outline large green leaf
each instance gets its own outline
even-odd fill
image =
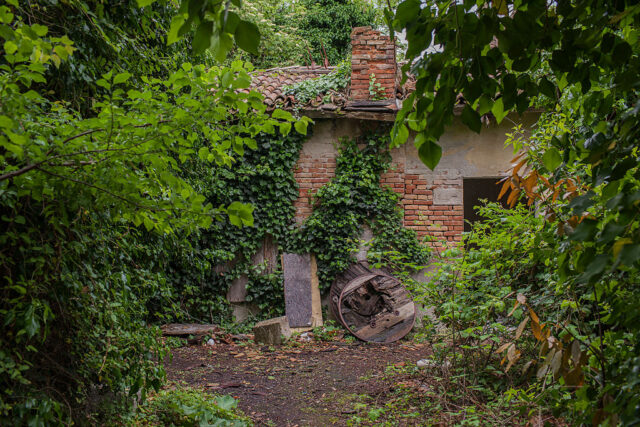
[[[543,163],[546,168],[550,171],[554,171],[562,162],[562,157],[557,149],[551,146],[544,154],[542,158]]]
[[[491,110],[492,113],[496,119],[497,123],[501,123],[508,113],[508,111],[505,111],[504,108],[503,100],[504,99],[500,98],[495,101]]]
[[[436,167],[440,160],[442,155],[442,148],[438,144],[433,141],[429,139],[421,143],[418,148],[418,153],[421,160],[427,167],[432,170]]]
[[[467,126],[473,131],[480,134],[481,128],[481,116],[472,108],[467,104],[464,108],[461,115],[461,119],[463,123]]]
[[[258,47],[260,43],[260,34],[256,25],[251,22],[244,20],[239,20],[235,29],[234,37],[237,44],[241,49],[253,54],[258,54]]]
[[[211,46],[211,41],[213,30],[213,23],[209,21],[205,21],[200,24],[196,30],[192,44],[193,49],[194,53],[198,54],[202,53]]]

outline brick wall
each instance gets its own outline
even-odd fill
[[[404,147],[393,150],[393,162],[389,170],[381,175],[380,184],[389,187],[400,196],[400,205],[404,210],[404,226],[416,231],[420,237],[431,236],[440,241],[444,240],[452,244],[460,240],[463,229],[463,208],[461,200],[439,200],[438,194],[449,191],[462,195],[462,177],[449,177],[446,171],[425,173],[425,169],[415,169],[407,168]],[[336,160],[336,151],[327,149],[314,152],[301,152],[294,174],[299,187],[299,197],[294,203],[296,210],[296,222],[300,224],[310,215],[313,209],[313,195],[335,176]],[[319,146],[321,142],[312,140],[306,144]],[[432,243],[433,247],[441,246],[437,241]]]
[[[386,99],[395,98],[396,80],[395,44],[390,38],[368,27],[357,27],[352,30],[351,38],[352,56],[351,97],[354,101],[370,100],[369,86],[371,73],[375,74],[376,81],[384,90]]]
[[[463,212],[463,205],[454,200],[449,204],[440,204],[438,200],[434,200],[434,191],[450,190],[462,193],[462,179],[452,179],[432,173],[428,175],[416,170],[406,170],[404,162],[400,159],[394,159],[391,169],[382,175],[380,181],[381,185],[389,187],[401,196],[400,204],[404,211],[404,226],[417,232],[419,237],[430,236],[440,241],[444,240],[451,244],[460,241],[464,223]],[[431,246],[440,246],[438,242],[434,241]]]
[[[320,156],[308,154],[303,151],[300,155],[298,162],[294,171],[294,176],[299,186],[299,197],[294,203],[296,210],[296,220],[299,224],[310,215],[312,211],[313,195],[326,183],[335,176],[336,160],[336,154],[333,152],[324,153]]]

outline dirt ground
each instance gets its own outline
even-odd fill
[[[231,395],[239,399],[239,407],[254,421],[256,426],[346,426],[355,413],[356,397],[365,395],[369,400],[378,398],[383,399],[397,385],[384,374],[389,369],[417,361],[428,356],[430,352],[429,345],[408,341],[385,345],[356,342],[333,341],[329,342],[295,342],[279,347],[271,347],[244,343],[234,344],[198,345],[174,349],[172,361],[166,364],[169,379],[197,387],[203,387],[214,393]]]

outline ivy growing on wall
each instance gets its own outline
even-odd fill
[[[328,290],[336,276],[355,261],[355,255],[361,243],[360,238],[365,224],[372,230],[374,237],[369,244],[368,261],[402,270],[427,264],[431,250],[418,240],[416,232],[402,226],[402,211],[398,206],[399,196],[389,188],[380,185],[380,174],[390,169],[391,157],[388,151],[388,132],[381,131],[355,139],[342,139],[336,167],[336,177],[318,191],[313,213],[295,235],[294,250],[315,253],[318,260],[318,269],[321,291]]]
[[[244,275],[248,276],[247,301],[253,302],[260,308],[262,317],[280,315],[284,309],[282,278],[280,270],[268,272],[264,265],[252,265],[252,257],[259,249],[265,238],[271,238],[275,244],[285,242],[292,229],[295,211],[293,204],[298,195],[298,188],[293,173],[305,136],[293,131],[286,136],[262,134],[256,138],[257,144],[255,150],[246,150],[233,166],[213,168],[197,159],[189,161],[183,168],[185,179],[214,206],[222,205],[226,206],[234,200],[253,205],[254,228],[239,228],[228,222],[217,221],[205,230],[200,230],[191,236],[187,246],[182,240],[166,241],[171,268],[167,274],[168,290],[153,301],[154,315],[170,320],[185,320],[192,319],[215,323],[225,323],[230,319],[229,306],[224,295],[234,280]]]

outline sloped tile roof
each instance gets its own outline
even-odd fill
[[[250,89],[258,91],[265,97],[264,102],[270,109],[278,107],[291,107],[295,102],[294,95],[285,95],[285,87],[296,83],[328,74],[335,69],[335,67],[321,68],[317,67],[291,66],[292,67],[275,68],[263,71],[252,73],[252,81]]]
[[[303,107],[309,109],[328,110],[344,107],[349,101],[349,86],[339,93],[335,92],[330,93],[331,104],[324,104],[323,99],[325,94],[319,96],[315,99],[310,100],[307,104],[302,105],[295,99],[294,95],[285,93],[285,87],[307,80],[331,73],[336,67],[323,67],[292,66],[288,67],[276,68],[251,73],[252,82],[248,90],[256,90],[264,96],[264,102],[270,110],[277,108],[289,109],[295,107]],[[400,67],[398,67],[396,98],[400,100],[405,99],[415,88],[415,80],[412,75],[404,85],[400,85],[401,78]]]

